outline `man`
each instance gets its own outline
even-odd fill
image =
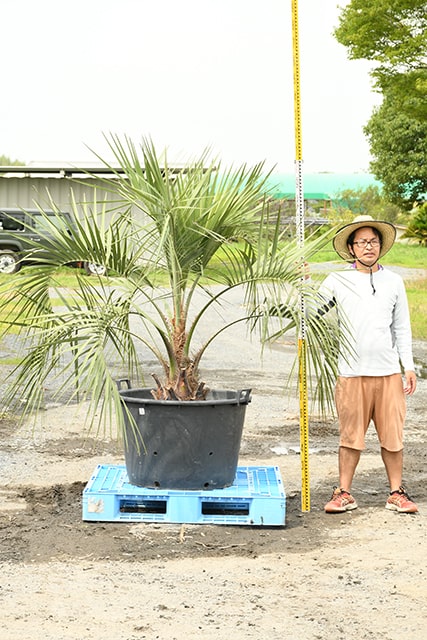
[[[414,513],[419,510],[402,485],[403,459],[403,427],[406,411],[405,395],[412,395],[417,387],[412,352],[412,341],[409,312],[404,284],[401,276],[382,267],[378,261],[393,245],[396,233],[395,227],[387,222],[373,220],[371,216],[361,216],[339,230],[333,240],[334,248],[340,257],[352,263],[348,269],[328,275],[319,291],[325,303],[324,311],[336,305],[337,312],[343,320],[350,347],[347,353],[340,352],[335,398],[340,430],[339,457],[339,487],[335,488],[331,499],[325,506],[326,513],[339,513],[357,508],[357,504],[351,493],[353,477],[365,444],[365,436],[371,419],[375,426],[390,487],[386,508],[402,513]],[[402,367],[406,383],[402,383]]]

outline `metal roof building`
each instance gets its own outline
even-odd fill
[[[33,208],[36,203],[43,207],[50,207],[49,203],[50,197],[61,210],[70,211],[73,193],[76,202],[89,201],[93,200],[93,186],[97,186],[97,200],[101,201],[108,196],[100,178],[105,177],[112,177],[112,170],[101,167],[89,166],[75,168],[64,164],[56,166],[16,166],[10,167],[0,166],[0,207],[23,208]],[[89,177],[88,172],[95,174],[97,178]]]
[[[91,201],[93,197],[93,186],[97,186],[97,200],[112,199],[106,193],[102,183],[102,177],[113,177],[114,173],[108,168],[100,166],[72,166],[65,163],[54,166],[0,166],[0,207],[21,208],[32,208],[36,202],[43,207],[49,207],[49,194],[58,207],[64,211],[69,210],[72,202],[71,191],[77,202]],[[359,189],[374,185],[381,187],[381,183],[376,180],[372,174],[355,174],[312,173],[304,175],[304,196],[306,200],[332,201],[343,189]],[[267,182],[274,199],[295,199],[295,174],[273,174]],[[182,169],[177,166],[176,172]],[[88,173],[96,176],[94,179]]]

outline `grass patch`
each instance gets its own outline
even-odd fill
[[[0,336],[3,334],[19,334],[22,328],[18,325],[10,324],[19,319],[20,309],[24,305],[21,303],[17,303],[14,299],[9,296],[4,296],[8,298],[5,302],[3,299],[1,302],[0,317]],[[7,323],[5,321],[7,317]]]
[[[7,289],[4,289],[2,295],[0,317],[0,333],[4,332],[10,335],[16,335],[22,330],[22,326],[10,324],[19,319],[20,309],[24,305],[15,300],[12,293],[8,293]],[[77,269],[65,267],[56,272],[55,277],[55,285],[66,290],[76,290],[79,286],[77,278]],[[0,285],[6,285],[13,282],[14,275],[0,274]],[[63,302],[58,298],[51,298],[52,306],[59,306]],[[14,361],[8,364],[16,364]],[[4,323],[7,317],[8,322]],[[6,361],[2,361],[6,364]],[[9,296],[10,300],[7,299]]]
[[[13,365],[15,366],[20,364],[22,360],[22,358],[16,357],[8,357],[10,358],[5,357],[7,358],[2,358],[1,363],[3,365]]]
[[[390,265],[408,268],[427,268],[427,248],[417,245],[404,244],[396,242],[391,249],[380,261],[383,265]],[[316,263],[330,262],[339,263],[343,263],[331,246],[322,249],[315,253],[309,262]]]
[[[338,256],[336,252],[331,248],[323,248],[315,253],[310,259],[310,263],[339,262],[343,262]]]
[[[408,268],[422,268],[427,269],[427,247],[423,247],[419,245],[410,245],[397,242],[393,246],[389,252],[381,259],[381,263],[385,265],[390,265]]]
[[[426,340],[427,335],[427,279],[406,281],[406,287],[411,315],[412,329],[414,339]],[[427,248],[415,245],[395,243],[392,248],[381,261],[385,265],[398,266],[408,268],[427,268]],[[55,278],[57,286],[72,290],[78,288],[77,270],[65,267],[56,273]],[[326,248],[317,252],[313,257],[310,262],[314,263],[331,262],[342,265],[342,261],[332,248]],[[0,317],[0,330],[5,330],[2,321],[10,311],[7,304],[2,310]],[[215,268],[221,270],[221,261],[225,259],[225,253],[219,250]],[[160,275],[156,279],[155,286],[161,286],[166,284],[166,280]],[[12,334],[19,333],[20,327],[9,326],[7,333]],[[13,276],[0,274],[0,283],[8,282]],[[313,278],[321,280],[325,277],[324,273],[313,273]],[[60,299],[52,301],[55,306],[60,304]],[[19,310],[15,309],[16,318]],[[17,364],[14,360],[9,364]],[[11,305],[16,304],[11,301]]]
[[[406,283],[406,288],[411,317],[411,321],[413,337],[414,339],[425,340],[427,336],[427,297],[426,293],[427,287],[427,278],[423,279],[417,280],[411,280]]]
[[[83,272],[80,270],[68,267],[64,267],[55,272],[55,279],[59,286],[66,288],[74,289],[78,287],[77,274]],[[4,274],[0,274],[0,285],[6,284],[9,282],[13,283],[13,277],[19,277],[19,273],[18,276]],[[24,273],[25,268],[24,266],[20,273]],[[36,267],[32,267],[33,269]]]

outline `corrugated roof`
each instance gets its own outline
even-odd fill
[[[19,178],[29,178],[33,177],[42,178],[67,178],[99,176],[112,176],[116,174],[124,174],[126,170],[121,167],[114,167],[114,171],[109,167],[98,165],[85,165],[73,166],[64,164],[59,165],[45,166],[46,165],[8,166],[0,166],[0,178],[6,178],[10,177]],[[169,169],[173,172],[181,171],[186,168],[179,165],[175,165]]]
[[[337,173],[308,173],[303,175],[304,196],[305,200],[333,200],[342,191],[348,189],[365,189],[369,186],[377,186],[381,188],[382,184],[372,174],[366,173],[341,174]],[[16,166],[0,166],[0,178],[75,178],[90,177],[90,175],[108,176],[115,175],[110,168],[98,165],[74,166],[64,163],[50,166],[42,165]],[[267,185],[274,199],[295,199],[295,174],[272,174],[267,181]],[[175,165],[173,171],[181,171],[183,167]],[[117,173],[125,173],[122,168],[116,167]]]

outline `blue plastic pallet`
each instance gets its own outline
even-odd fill
[[[115,465],[98,465],[83,492],[83,521],[136,522],[158,522],[171,523],[273,526],[281,526],[285,525],[286,505],[286,497],[278,467],[261,466],[257,467],[238,467],[233,485],[228,488],[204,491],[163,490],[138,487],[129,483],[125,466]]]

